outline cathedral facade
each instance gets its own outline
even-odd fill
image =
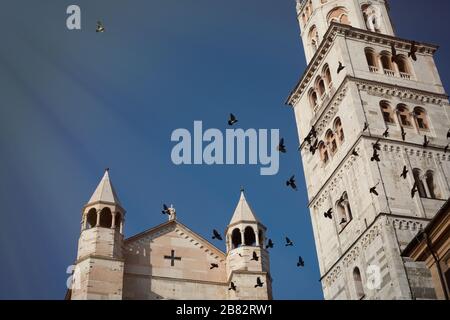
[[[386,0],[297,0],[297,13],[303,45],[308,65],[303,75],[286,101],[294,111],[301,146],[300,150],[305,174],[309,205],[320,269],[321,281],[325,299],[436,299],[431,275],[424,262],[416,261],[401,255],[408,244],[431,220],[450,196],[450,155],[447,151],[450,116],[449,103],[433,57],[439,47],[431,44],[416,42],[396,36],[389,14],[389,6]]]
[[[225,300],[238,300],[242,299],[261,300],[272,299],[269,253],[264,247],[266,228],[257,218],[247,202],[243,190],[230,222],[225,231],[226,253],[222,251],[177,220],[175,208],[169,208],[168,221],[160,225],[128,238],[124,239],[123,228],[125,221],[125,211],[110,180],[107,170],[94,193],[82,211],[81,231],[71,288],[65,298],[76,300],[107,299],[124,300],[188,299],[206,300],[210,299]]]

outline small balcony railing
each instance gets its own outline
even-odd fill
[[[378,73],[378,68],[374,66],[369,66],[369,68],[370,72],[377,73]]]
[[[400,77],[404,79],[410,80],[411,79],[411,75],[407,73],[403,72],[400,72]]]
[[[391,70],[387,69],[384,69],[384,74],[389,76],[393,77],[395,76],[395,72]]]

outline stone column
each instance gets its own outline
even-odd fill
[[[116,225],[115,227],[116,216],[117,212],[112,212],[112,216],[111,229],[115,229]]]
[[[101,211],[99,210],[97,210],[97,216],[96,227],[100,226],[100,215]]]

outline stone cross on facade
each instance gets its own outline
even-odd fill
[[[169,256],[164,256],[164,259],[171,260],[171,266],[175,266],[174,265],[175,260],[181,260],[181,257],[176,257],[174,251],[175,250],[171,250],[171,255]]]

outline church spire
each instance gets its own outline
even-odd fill
[[[121,206],[119,199],[115,190],[111,182],[109,175],[109,167],[105,171],[104,175],[91,197],[87,204],[88,205],[99,203],[107,203]]]
[[[256,216],[246,200],[243,187],[241,187],[240,199],[236,207],[233,215],[231,220],[229,224],[231,225],[240,222],[259,222],[258,218]]]

